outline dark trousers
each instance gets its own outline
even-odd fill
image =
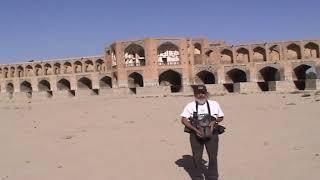
[[[194,170],[194,177],[191,178],[194,180],[202,180],[203,178],[202,179],[204,172],[202,161],[203,151],[205,146],[207,153],[208,153],[209,163],[207,174],[206,173],[207,180],[218,180],[218,169],[217,160],[218,148],[219,138],[218,134],[214,134],[210,139],[202,139],[198,138],[198,136],[193,133],[190,133],[190,141],[195,169]]]

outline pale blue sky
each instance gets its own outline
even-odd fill
[[[267,0],[263,1],[255,0],[226,0],[222,1],[210,0],[180,0],[164,0],[158,1],[144,0],[16,0],[0,0],[0,63],[6,63],[26,61],[32,59],[38,59],[86,56],[102,54],[105,46],[115,40],[124,39],[133,39],[151,36],[192,36],[196,37],[203,36],[213,40],[224,40],[229,43],[235,43],[258,42],[297,39],[312,39],[320,37],[320,9],[320,1],[316,0]]]

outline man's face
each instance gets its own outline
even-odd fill
[[[196,95],[195,93],[195,98],[199,100],[203,101],[207,100],[207,93],[197,93]]]

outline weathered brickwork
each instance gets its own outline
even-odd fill
[[[286,91],[319,89],[320,69],[319,47],[320,40],[307,40],[233,45],[229,45],[221,41],[210,41],[204,38],[164,38],[150,38],[127,41],[117,41],[105,48],[105,52],[101,56],[35,61],[23,63],[0,65],[0,87],[1,97],[18,98],[24,97],[29,98],[67,97],[97,95],[114,96],[126,94],[152,95],[167,94],[179,92],[186,93],[192,92],[190,85],[195,84],[207,84],[209,91],[213,93],[247,92],[268,91]]]

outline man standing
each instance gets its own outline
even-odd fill
[[[218,136],[218,132],[215,130],[219,122],[223,121],[224,114],[219,105],[216,101],[208,100],[208,93],[206,87],[202,85],[193,86],[195,100],[187,104],[181,114],[181,121],[189,131],[190,135],[190,141],[193,157],[194,166],[195,166],[194,180],[203,180],[202,158],[204,145],[208,154],[209,160],[208,172],[207,176],[208,180],[218,180],[218,173],[217,158],[219,137]],[[204,138],[204,134],[200,130],[193,126],[189,119],[196,115],[198,120],[207,115],[210,115],[216,119],[209,124],[212,135],[211,138]]]

